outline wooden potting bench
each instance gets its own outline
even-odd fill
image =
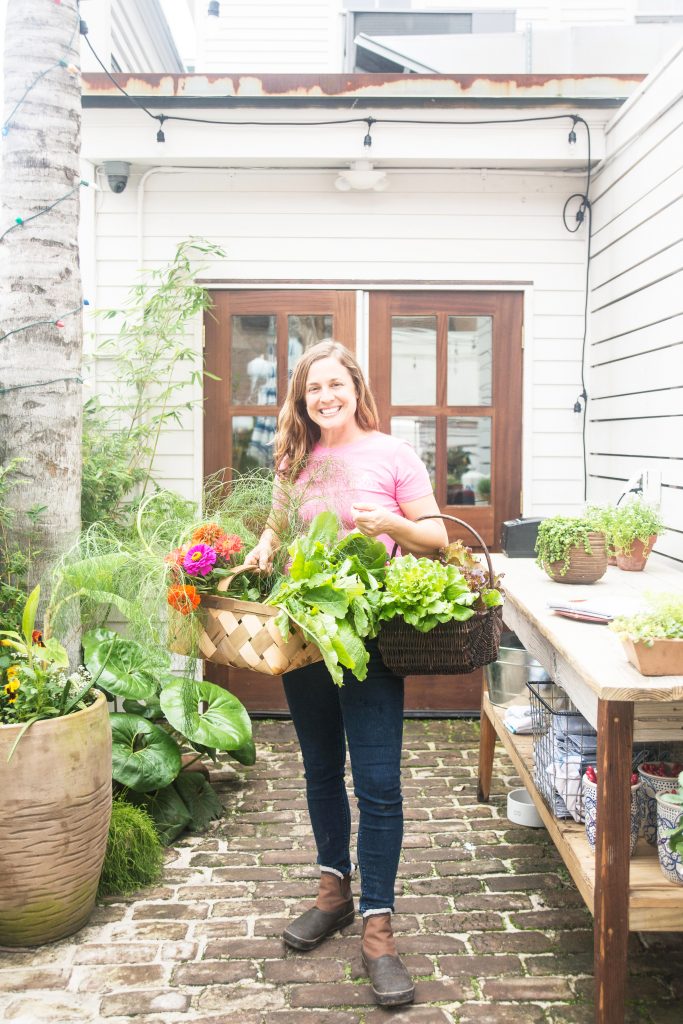
[[[644,572],[624,572],[610,566],[604,578],[591,586],[564,585],[551,581],[531,559],[511,559],[497,553],[492,556],[496,571],[504,573],[503,586],[506,595],[504,621],[597,731],[597,832],[595,853],[589,848],[583,824],[556,819],[533,783],[533,737],[512,735],[503,724],[504,710],[491,704],[484,686],[479,761],[479,800],[485,802],[489,797],[496,737],[501,740],[594,918],[595,1015],[596,1024],[623,1024],[627,966],[628,931],[683,931],[683,887],[667,881],[660,869],[656,851],[641,838],[634,857],[630,860],[630,766],[633,742],[683,741],[683,676],[645,677],[627,662],[620,640],[604,625],[580,622],[558,616],[548,608],[549,603],[585,600],[585,605],[606,605],[642,597],[647,590],[683,591],[683,573],[653,555]]]

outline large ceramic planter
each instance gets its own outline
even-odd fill
[[[107,841],[112,798],[111,756],[111,733],[106,697],[100,692],[91,707],[67,716],[33,723],[21,738],[8,765],[7,758],[23,725],[0,725],[0,768],[3,781],[0,791],[0,848],[3,867],[0,873],[0,946],[34,946],[70,935],[85,924],[93,909]]]
[[[634,642],[627,638],[622,641],[628,659],[638,670],[642,675],[649,676],[679,675],[683,674],[683,639],[655,639],[651,647],[642,642]]]
[[[650,536],[646,542],[636,539],[632,543],[629,553],[617,550],[616,553],[616,563],[619,568],[626,571],[642,571],[645,565],[653,546],[657,539],[657,534]]]
[[[657,845],[660,867],[667,880],[677,884],[683,884],[683,857],[670,849],[668,842],[668,837],[670,830],[677,827],[683,817],[683,808],[679,805],[670,804],[666,802],[666,795],[657,795]]]
[[[642,818],[645,838],[649,844],[654,846],[657,841],[657,796],[661,794],[676,792],[677,788],[677,777],[667,777],[659,776],[646,771],[641,764],[637,770],[642,783],[640,792],[641,798]]]
[[[590,847],[595,850],[596,836],[597,802],[597,784],[591,782],[584,774],[583,779],[583,806],[586,834]],[[640,833],[641,807],[639,792],[641,788],[641,782],[631,786],[630,827],[630,856],[634,853]]]
[[[605,574],[607,567],[608,559],[605,547],[605,535],[600,532],[590,532],[588,536],[592,554],[588,554],[582,544],[576,545],[568,551],[569,563],[566,573],[562,574],[563,561],[549,562],[543,562],[544,569],[555,582],[571,584],[586,584],[595,582]]]

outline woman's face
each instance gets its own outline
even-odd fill
[[[309,370],[305,388],[305,396],[306,410],[309,417],[320,429],[323,435],[331,431],[337,432],[355,424],[355,416],[357,405],[357,398],[353,380],[347,368],[333,355],[314,361]]]

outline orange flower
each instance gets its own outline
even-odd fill
[[[228,561],[233,554],[239,552],[242,548],[242,541],[237,535],[226,535],[223,539],[216,542],[214,546],[216,551],[219,556]]]
[[[170,606],[183,615],[190,614],[200,603],[200,597],[195,586],[187,585],[179,585],[171,587],[168,591],[167,600]]]
[[[216,547],[218,543],[226,539],[226,532],[215,523],[208,523],[196,529],[192,535],[192,543],[203,543],[211,546]]]
[[[164,561],[174,566],[180,566],[189,549],[189,545],[185,545],[171,551],[171,552],[164,556]]]
[[[42,630],[33,630],[32,635],[32,642],[39,646],[44,647],[44,644],[42,640]]]

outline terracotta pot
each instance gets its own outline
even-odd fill
[[[644,676],[655,676],[683,675],[683,639],[655,639],[651,648],[642,642],[635,643],[629,639],[623,639],[623,643],[628,659],[638,670]]]
[[[36,722],[23,733],[8,765],[7,758],[24,725],[0,725],[0,762],[4,782],[0,790],[0,846],[4,866],[0,876],[0,946],[36,946],[71,934],[83,926],[92,912],[106,848],[112,800],[111,754],[111,732],[106,698],[101,692],[90,707],[67,716]]]
[[[636,539],[632,542],[630,552],[628,554],[622,551],[617,550],[616,555],[616,563],[619,568],[626,571],[642,571],[645,565],[653,546],[657,539],[657,535],[651,535],[646,542]]]
[[[577,545],[569,550],[569,565],[565,575],[560,574],[564,563],[560,561],[543,564],[545,570],[554,581],[562,583],[575,584],[585,584],[595,582],[605,574],[607,567],[607,557],[604,534],[599,532],[589,532],[589,541],[593,554],[588,554],[582,545]]]

